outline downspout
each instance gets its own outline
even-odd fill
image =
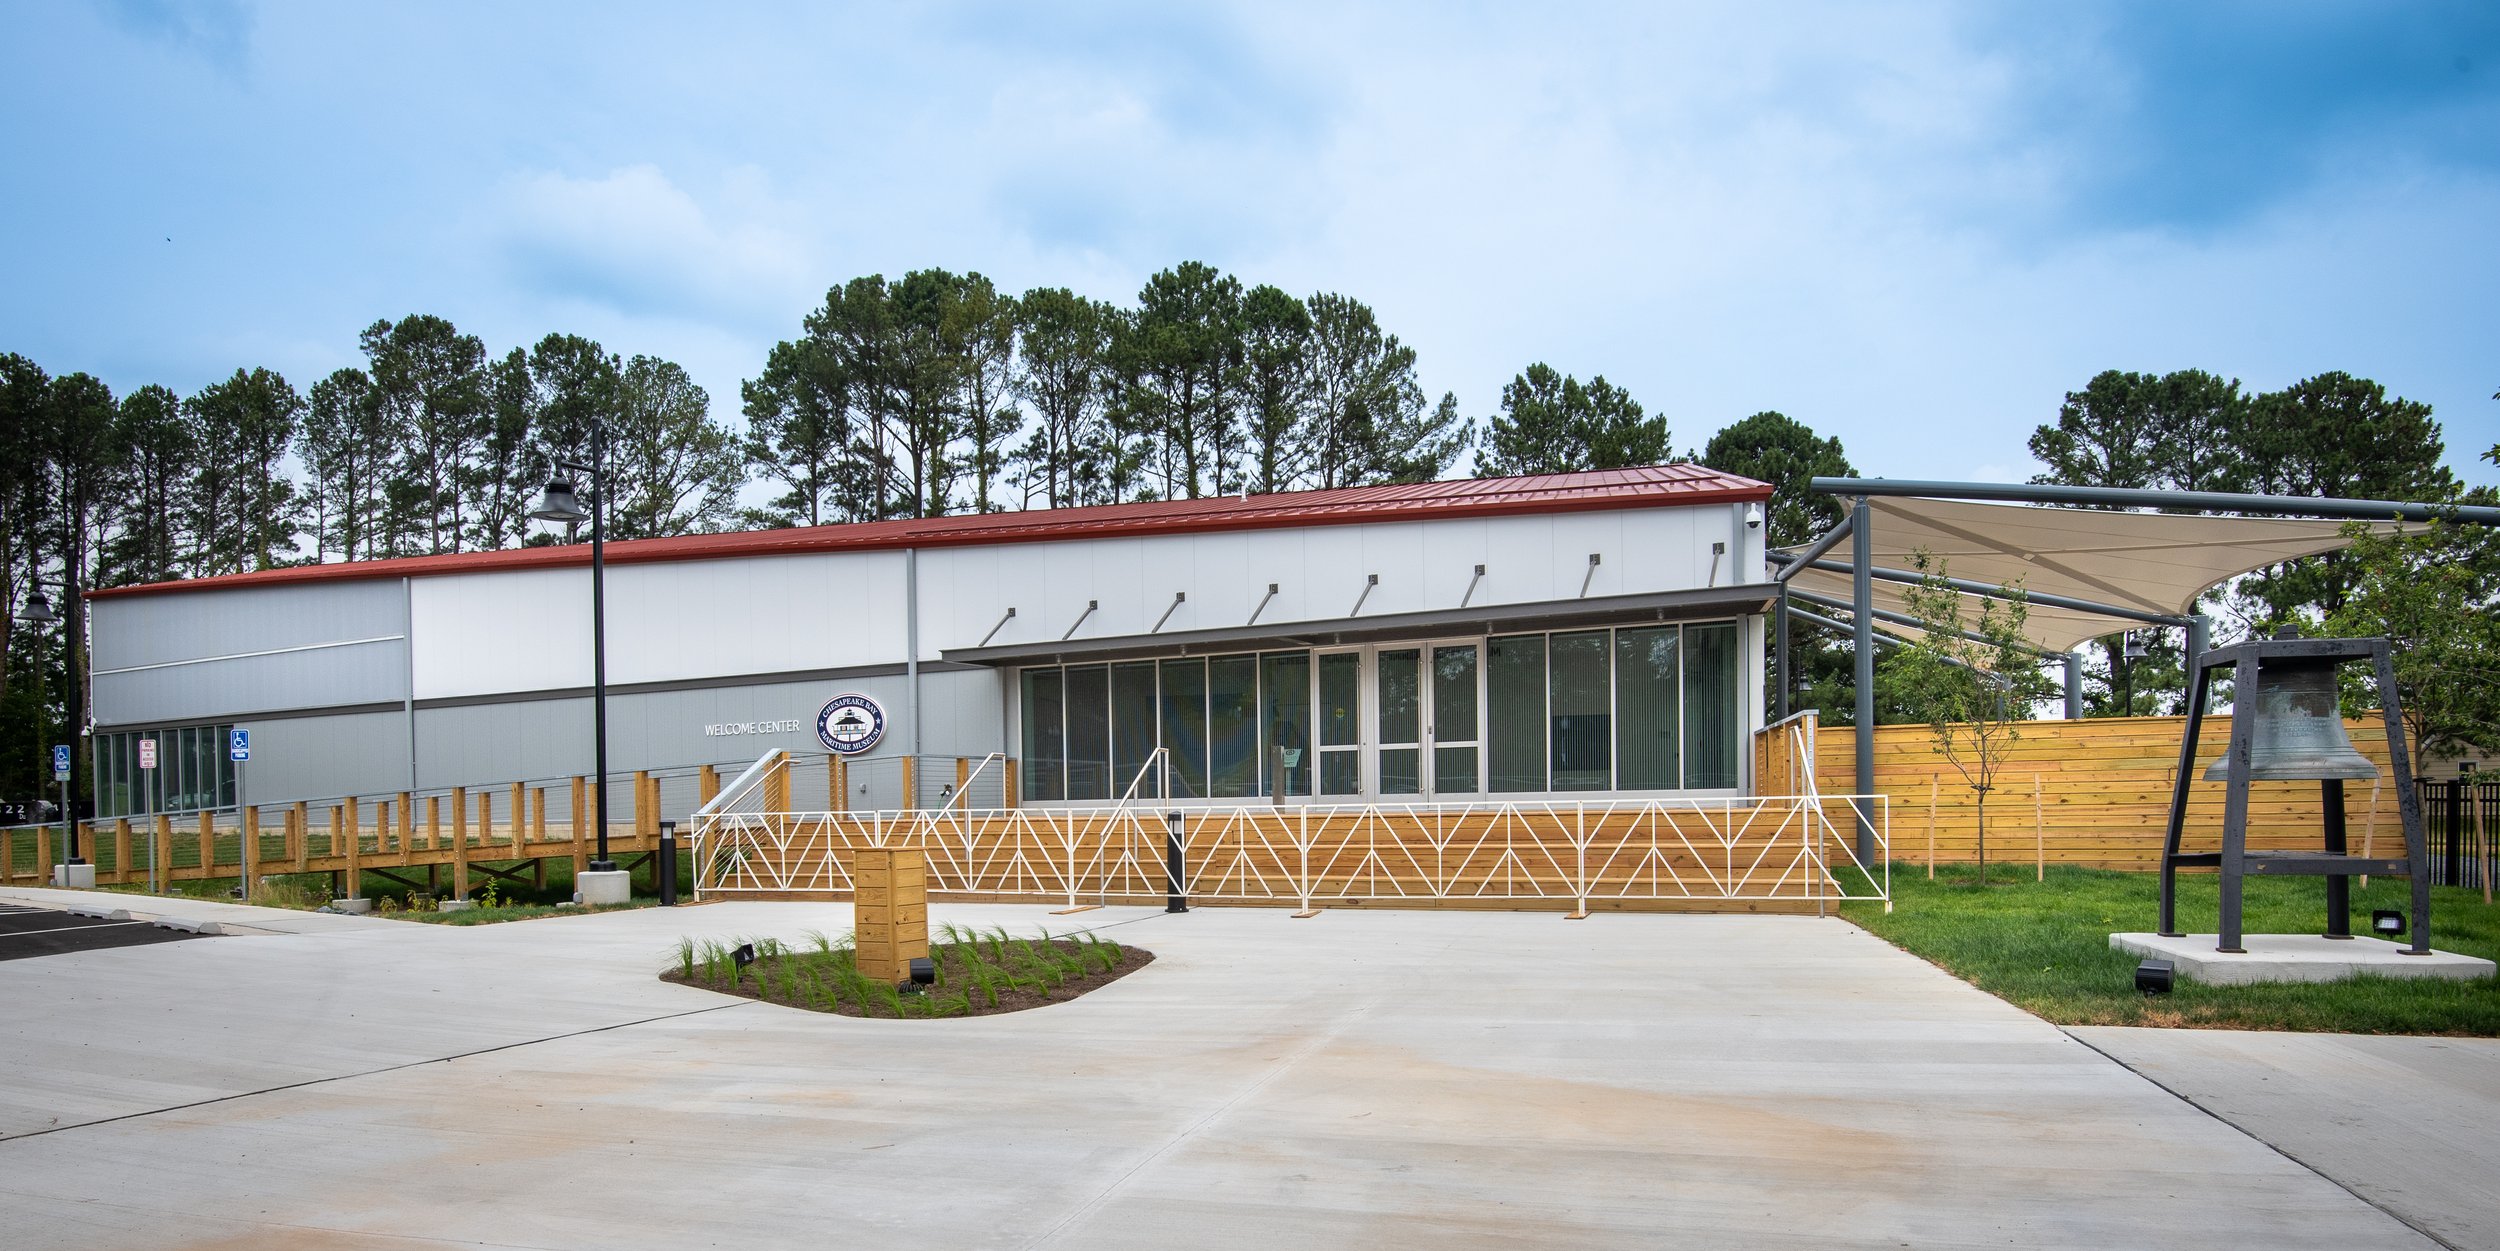
[[[910,753],[915,759],[922,754],[921,690],[919,676],[919,657],[920,647],[917,581],[917,548],[906,548],[906,554],[907,714],[911,724]],[[905,796],[905,807],[918,808],[917,795]]]
[[[1862,797],[1874,794],[1875,669],[1873,620],[1871,520],[1866,496],[1856,498],[1852,507],[1854,694],[1855,793]],[[1862,865],[1869,862],[1873,854],[1874,834],[1867,799],[1853,801],[1858,820],[1858,857]]]

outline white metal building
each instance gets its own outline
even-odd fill
[[[1760,518],[1769,487],[1691,464],[1637,469],[958,517],[614,543],[606,549],[611,768],[621,771],[752,760],[768,747],[820,752],[818,715],[836,695],[865,694],[883,710],[886,731],[858,764],[910,755],[1015,758],[1023,804],[1113,800],[1155,759],[1145,792],[1216,802],[1745,792],[1750,731],[1762,724],[1763,614],[1771,599]],[[248,801],[258,803],[580,774],[590,767],[590,552],[587,544],[296,568],[93,593],[94,760],[100,817],[230,805],[238,798],[224,748],[229,727],[251,730]],[[863,796],[862,806],[926,805],[954,780],[930,770],[916,790]],[[141,739],[156,743],[157,769],[138,769]],[[899,788],[901,771],[858,773]]]

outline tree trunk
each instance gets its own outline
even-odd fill
[[[1977,820],[1977,857],[1979,873],[1979,885],[1984,887],[1987,883],[1987,863],[1985,837],[1985,817],[1986,789],[1978,791]]]

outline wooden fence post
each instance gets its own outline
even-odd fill
[[[399,849],[404,856],[411,851],[414,831],[414,813],[409,792],[402,791],[397,794],[395,811],[397,818]]]
[[[468,881],[467,798],[465,787],[455,787],[451,790],[452,826],[451,833],[453,857],[453,897],[465,900],[468,896]]]
[[[135,880],[132,874],[133,857],[132,852],[132,829],[127,817],[116,819],[116,859],[120,874],[119,880],[125,885]],[[0,859],[5,859],[5,849],[0,849]]]
[[[37,875],[36,880],[39,885],[49,885],[52,881],[52,863],[50,827],[47,823],[34,826],[37,858]]]
[[[308,872],[309,856],[309,811],[307,803],[300,801],[291,806],[289,812],[290,840],[295,872],[299,874]]]
[[[516,859],[526,859],[525,828],[526,800],[524,784],[516,781],[510,785],[509,808],[509,818],[512,823],[511,845]]]
[[[719,795],[720,781],[717,768],[709,764],[700,766],[698,774],[698,806],[708,803]]]
[[[245,806],[240,813],[241,837],[240,864],[241,884],[244,902],[250,902],[253,897],[259,858],[258,806]]]
[[[912,810],[918,807],[916,758],[906,754],[901,760],[901,799],[900,808],[904,810]]]
[[[346,818],[345,837],[346,843],[343,899],[362,899],[361,887],[362,821],[357,799],[350,797],[345,802],[343,814]],[[342,809],[334,808],[334,827],[338,816],[342,814]],[[334,832],[333,851],[337,840]]]
[[[155,829],[155,846],[151,854],[151,870],[159,891],[163,893],[171,893],[172,870],[171,857],[173,839],[171,817],[161,813],[156,816]]]
[[[1014,757],[1003,757],[1003,807],[1011,809],[1018,807],[1019,791],[1019,781],[1018,760]],[[1278,792],[1281,800],[1283,787],[1278,787]]]
[[[198,814],[197,832],[200,849],[201,872],[197,875],[202,881],[213,876],[215,835],[213,813],[204,809]]]
[[[440,795],[430,795],[425,798],[426,816],[426,842],[429,850],[439,850],[442,846],[441,828]]]
[[[956,762],[956,779],[954,791],[954,803],[948,806],[960,806],[964,811],[969,811],[970,805],[967,793],[971,770],[970,760],[965,757],[957,757]]]
[[[848,795],[847,758],[836,754],[828,757],[828,767],[829,811],[838,813],[848,811]]]

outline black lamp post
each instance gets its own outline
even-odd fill
[[[85,864],[77,845],[77,826],[72,814],[68,779],[62,781],[61,815],[63,823],[64,865]],[[30,591],[25,611],[18,619],[38,627],[48,627],[62,620],[38,585]],[[38,704],[45,703],[41,686],[42,665],[38,664]],[[64,647],[66,656],[69,641],[65,632]],[[77,675],[73,672],[68,676],[74,684]]]
[[[572,524],[591,522],[594,671],[594,737],[597,780],[593,803],[597,838],[596,855],[587,868],[593,872],[613,872],[616,867],[609,853],[605,805],[608,781],[604,644],[604,425],[594,419],[591,425],[592,459],[587,466],[557,459],[541,504],[529,514],[535,519]],[[591,487],[591,511],[584,512],[577,499],[576,480],[561,475],[586,475]]]

